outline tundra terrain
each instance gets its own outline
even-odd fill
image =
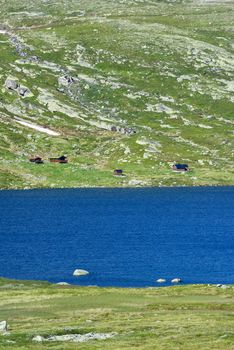
[[[100,0],[96,1],[54,0],[17,1],[13,0],[6,1],[0,0],[0,179],[0,188],[73,187],[112,186],[164,186],[233,185],[233,167],[234,37],[234,1],[206,1]],[[175,162],[189,164],[190,172],[174,172],[171,168]],[[68,157],[68,164],[51,164],[47,159],[63,155]],[[30,163],[28,159],[37,155],[43,158],[44,164]],[[123,169],[125,176],[113,176],[113,169]]]
[[[234,349],[233,319],[234,307],[234,287],[226,285],[195,285],[147,288],[113,288],[81,287],[69,285],[54,285],[46,282],[26,281],[14,281],[0,278],[0,299],[1,317],[0,321],[4,320],[7,326],[7,330],[0,330],[0,349],[22,350],[26,349],[35,350],[49,349],[60,350],[64,349],[101,350],[133,349],[146,350],[189,350],[193,349],[206,350],[229,350]]]

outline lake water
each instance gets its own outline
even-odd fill
[[[0,191],[0,276],[12,278],[46,280],[53,282],[65,281],[74,284],[87,285],[137,287],[158,285],[155,281],[159,278],[165,278],[169,281],[176,277],[182,278],[184,283],[234,283],[234,187],[158,188],[136,189],[66,189],[11,191]],[[73,278],[72,272],[77,268],[88,270],[91,274]]]

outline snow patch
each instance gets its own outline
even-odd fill
[[[36,130],[47,134],[53,136],[59,136],[60,134],[60,133],[53,131],[47,128],[45,128],[41,126],[27,122],[24,121],[19,119],[15,119],[16,122],[22,125]]]

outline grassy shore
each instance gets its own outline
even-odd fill
[[[9,324],[9,334],[0,335],[0,349],[100,349],[104,350],[133,349],[161,349],[171,350],[200,349],[209,350],[234,349],[233,317],[234,313],[234,286],[223,289],[216,286],[196,285],[179,286],[159,288],[132,289],[65,286],[54,285],[46,282],[26,281],[15,281],[2,278],[0,282],[0,320],[6,320]],[[85,334],[90,332],[103,333],[117,332],[113,338],[104,340],[93,340],[83,343],[61,342],[45,342],[37,343],[32,340],[34,336],[39,335],[46,337],[50,335],[79,334]]]

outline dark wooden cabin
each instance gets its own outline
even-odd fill
[[[43,164],[43,161],[41,157],[37,156],[33,158],[28,159],[30,160],[28,161],[38,164]]]
[[[121,169],[115,169],[114,171],[114,175],[118,176],[122,176],[123,174],[123,170]]]
[[[67,157],[65,156],[59,156],[61,157],[53,158],[49,158],[49,161],[53,163],[68,163]]]
[[[187,171],[189,171],[189,167],[188,164],[184,164],[176,163],[178,164],[174,164],[172,168],[173,170],[182,172]]]

